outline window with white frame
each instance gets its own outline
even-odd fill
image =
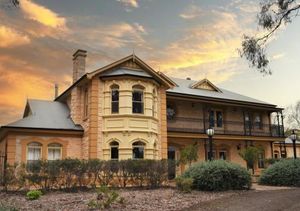
[[[37,161],[41,159],[42,159],[42,144],[35,142],[28,144],[27,147],[27,162],[30,163]]]
[[[62,159],[62,146],[61,144],[53,143],[54,144],[49,144],[48,147],[48,160],[58,160]]]
[[[111,88],[111,113],[119,113],[119,86],[117,85],[112,85]]]
[[[144,112],[144,88],[142,86],[136,85],[138,86],[133,86],[132,97],[132,113],[143,114]]]
[[[144,153],[145,143],[141,142],[142,141],[136,141],[138,142],[134,142],[132,145],[133,149],[133,159],[144,159]]]

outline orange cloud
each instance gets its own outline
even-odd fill
[[[216,82],[220,82],[227,80],[235,74],[236,74],[238,68],[234,64],[239,56],[237,50],[240,45],[243,32],[243,30],[238,21],[237,16],[231,13],[216,11],[212,11],[215,18],[214,22],[212,23],[197,25],[183,31],[182,37],[168,45],[162,52],[159,58],[153,58],[152,61],[155,65],[160,67],[160,69],[169,75],[180,77],[185,77],[186,74],[195,79],[200,79],[206,76],[212,78]],[[235,68],[230,68],[224,69],[225,66],[231,66],[232,64]]]
[[[51,72],[46,73],[42,69],[38,69],[36,66],[29,64],[25,61],[18,59],[14,57],[4,56],[0,56],[0,100],[0,124],[6,124],[17,119],[21,118],[22,113],[27,99],[33,98],[36,99],[45,99],[52,100],[54,97],[54,82],[59,83],[60,87],[60,92],[67,88],[68,84],[67,82],[71,80],[71,76],[66,76],[65,74],[61,74],[61,77],[57,78],[53,75],[51,75]]]
[[[4,48],[9,47],[13,47],[30,43],[31,40],[30,40],[28,36],[24,35],[17,31],[13,29],[6,26],[0,26],[0,38],[1,42],[0,43],[0,47]]]
[[[54,28],[66,28],[66,19],[63,17],[59,17],[59,15],[47,8],[43,6],[37,4],[32,1],[28,0],[20,0],[20,4],[22,11],[26,14],[29,19],[36,21],[46,26]]]

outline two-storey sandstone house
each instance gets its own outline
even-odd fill
[[[264,167],[264,158],[273,158],[273,142],[280,141],[284,135],[283,131],[282,110],[276,106],[217,87],[207,79],[196,81],[189,79],[180,79],[169,77],[160,72],[155,71],[137,56],[131,55],[94,71],[85,71],[86,51],[78,50],[73,56],[73,84],[53,101],[28,100],[22,120],[1,127],[0,134],[0,152],[6,156],[8,163],[12,164],[16,162],[29,162],[40,159],[62,159],[67,157],[85,159],[91,159],[95,158],[107,160],[112,159],[179,159],[180,152],[185,146],[193,144],[197,145],[199,150],[199,160],[206,160],[208,156],[208,149],[206,129],[213,127],[215,131],[213,138],[213,159],[224,159],[246,166],[239,154],[240,150],[250,145],[261,146],[264,150],[256,166],[257,170]],[[277,115],[277,125],[271,124],[271,114]],[[184,169],[178,168],[179,173]]]

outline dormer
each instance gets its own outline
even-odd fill
[[[202,79],[204,80],[201,80],[191,85],[191,88],[196,89],[206,90],[209,91],[213,91],[222,93],[222,91],[211,82],[207,79]]]

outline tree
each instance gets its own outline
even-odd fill
[[[254,165],[255,163],[258,159],[259,153],[263,152],[262,151],[262,149],[257,147],[251,146],[250,146],[243,149],[239,152],[239,154],[246,162],[248,171],[250,169],[252,169],[252,173],[254,174]]]
[[[250,66],[256,68],[260,72],[264,74],[271,74],[272,72],[269,67],[269,60],[266,54],[266,48],[267,42],[282,25],[289,23],[299,14],[300,10],[300,4],[299,0],[262,0],[260,4],[261,9],[258,15],[258,26],[262,28],[266,32],[259,36],[254,36],[244,35],[241,48],[240,50],[239,48],[240,56],[246,58],[249,62]]]
[[[187,146],[181,151],[180,156],[179,163],[185,164],[189,164],[189,168],[190,167],[193,161],[197,161],[198,157],[198,145],[196,144],[192,145],[189,145]]]
[[[295,129],[300,129],[300,100],[293,105],[288,106],[285,110],[286,121],[287,125],[286,129],[288,130]]]

